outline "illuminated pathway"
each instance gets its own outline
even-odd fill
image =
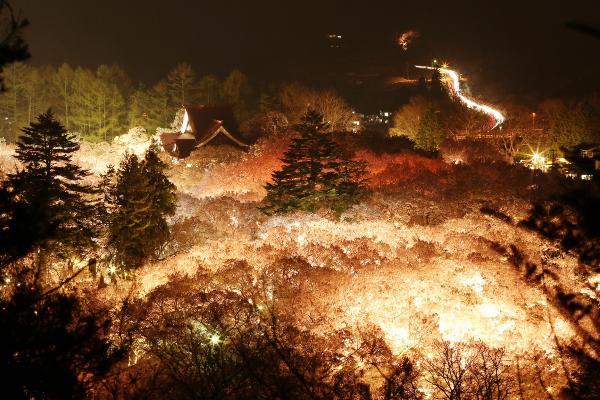
[[[487,105],[478,103],[462,94],[460,83],[459,74],[455,71],[444,67],[438,68],[426,66],[418,66],[417,64],[416,68],[434,70],[438,70],[450,78],[452,83],[451,84],[454,95],[458,97],[461,101],[464,104],[469,108],[487,114],[492,118],[493,124],[491,130],[501,125],[505,120],[504,115],[497,110]]]

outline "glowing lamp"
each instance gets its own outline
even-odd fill
[[[219,344],[220,343],[220,339],[219,335],[215,334],[212,334],[210,338],[210,344],[214,346]]]

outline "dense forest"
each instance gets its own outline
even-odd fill
[[[18,62],[6,67],[2,74],[7,90],[0,95],[0,118],[2,122],[0,133],[8,142],[14,142],[19,134],[20,128],[34,121],[36,116],[51,107],[58,119],[63,122],[67,130],[78,134],[81,138],[91,141],[111,140],[114,136],[126,132],[128,127],[142,126],[152,135],[157,127],[168,127],[181,104],[198,102],[206,104],[223,103],[235,104],[239,116],[244,117],[249,110],[258,108],[258,102],[252,95],[248,79],[242,72],[235,70],[222,79],[212,74],[197,78],[190,64],[177,64],[163,80],[150,87],[145,87],[134,82],[119,65],[101,65],[96,70],[64,64],[57,68],[50,66],[35,66]]]

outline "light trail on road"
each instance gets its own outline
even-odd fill
[[[462,94],[459,75],[456,71],[443,67],[438,68],[434,67],[416,65],[415,67],[420,69],[437,70],[441,73],[449,77],[451,81],[451,88],[454,94],[466,107],[489,115],[493,121],[493,125],[491,129],[493,129],[501,125],[506,120],[503,114],[497,110],[487,105],[478,103]]]

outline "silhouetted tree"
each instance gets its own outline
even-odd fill
[[[443,98],[443,97],[447,96],[445,87],[444,86],[439,69],[432,70],[431,78],[429,83],[429,87],[430,93],[432,98],[437,99]]]
[[[114,363],[123,357],[126,347],[115,346],[108,338],[110,322],[106,313],[93,314],[85,310],[77,297],[57,291],[45,290],[39,285],[37,279],[30,273],[21,273],[18,280],[20,284],[13,287],[14,292],[11,297],[0,299],[0,323],[3,328],[0,331],[0,363],[4,366],[0,379],[3,399],[73,399],[86,397],[88,386],[105,375]]]
[[[24,61],[30,57],[27,45],[21,36],[23,29],[30,23],[25,19],[19,18],[14,12],[12,7],[8,1],[4,0],[0,0],[0,16],[5,22],[5,26],[2,26],[2,37],[0,37],[0,73],[6,65],[15,62]],[[0,76],[0,92],[5,90],[3,78]]]
[[[315,334],[312,330],[298,327],[294,317],[264,296],[265,283],[286,290],[277,283],[264,276],[253,282],[248,273],[252,267],[243,262],[234,262],[214,274],[202,273],[195,277],[176,276],[166,284],[153,290],[146,299],[140,299],[129,309],[130,314],[125,316],[125,326],[141,318],[136,334],[143,339],[146,351],[129,371],[135,375],[130,380],[138,384],[123,388],[119,379],[109,385],[111,391],[128,393],[116,398],[175,399],[328,399],[334,400],[370,399],[378,388],[371,388],[377,381],[364,378],[380,373],[386,376],[382,399],[421,400],[417,387],[419,375],[409,360],[395,357],[385,342],[382,331],[374,328],[365,332],[359,337],[344,329]],[[150,394],[146,388],[158,384],[159,389]]]
[[[54,117],[51,110],[37,117],[38,121],[23,129],[23,134],[17,143],[16,158],[21,162],[23,169],[11,174],[2,191],[1,212],[4,216],[0,236],[0,245],[8,260],[25,255],[35,247],[49,249],[66,251],[70,248],[81,248],[89,246],[97,232],[94,226],[94,218],[93,205],[87,196],[96,192],[93,188],[81,182],[89,173],[75,164],[71,160],[73,154],[80,149],[74,139]]]
[[[0,382],[3,398],[18,399],[62,399],[86,397],[89,384],[104,376],[110,368],[123,354],[125,348],[108,341],[107,336],[110,320],[99,314],[94,315],[85,310],[78,298],[60,291],[61,285],[48,290],[42,286],[40,278],[41,271],[38,267],[34,273],[20,265],[12,271],[14,275],[9,286],[9,279],[4,279],[3,291],[0,296],[0,363],[3,367]],[[17,261],[35,247],[49,247],[48,244],[79,245],[89,244],[93,234],[87,222],[91,213],[90,205],[83,198],[91,189],[79,182],[88,173],[71,162],[71,155],[79,148],[62,126],[48,112],[39,116],[37,122],[24,129],[17,148],[17,159],[22,162],[23,169],[10,176],[0,189],[0,263]],[[0,41],[0,69],[8,62],[23,60],[28,57],[26,45],[18,35],[26,23],[15,18],[7,1],[0,1],[0,15],[9,10],[10,16],[7,36]]]

